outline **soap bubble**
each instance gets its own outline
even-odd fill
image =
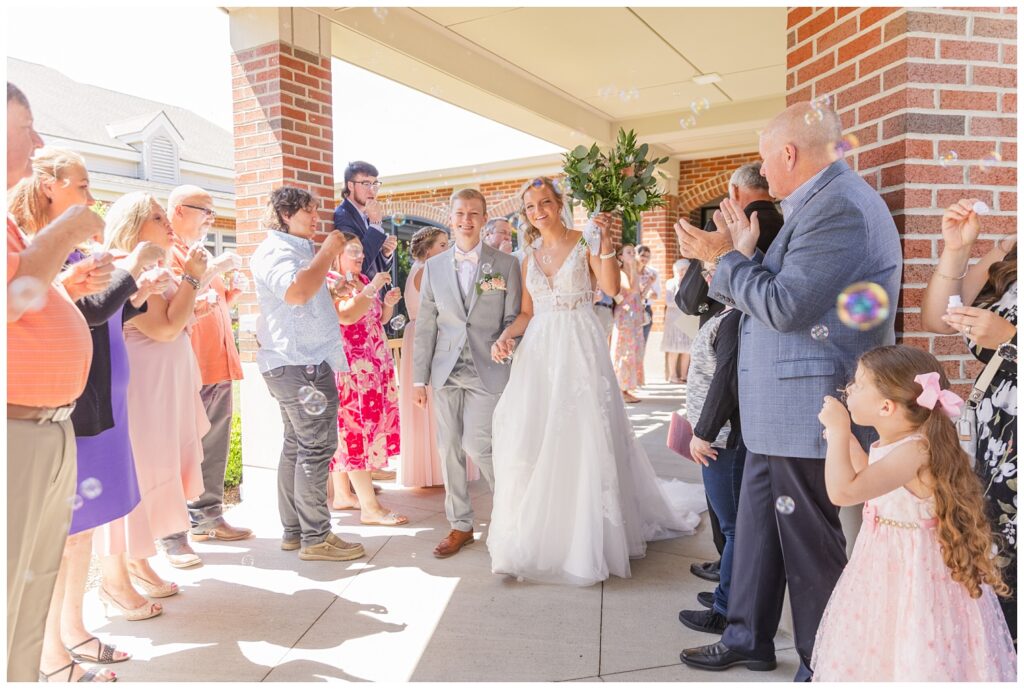
[[[28,312],[36,312],[44,308],[47,302],[47,285],[33,276],[23,276],[13,280],[8,286],[8,306],[9,312],[19,315]]]
[[[253,556],[249,554],[245,554],[241,559],[241,564],[245,566],[253,566],[255,561]]]
[[[241,272],[236,272],[231,280],[232,289],[239,290],[244,292],[249,290],[250,283],[246,275]]]
[[[959,156],[955,150],[950,150],[941,156],[939,162],[941,166],[945,167],[951,165],[959,160]]]
[[[395,227],[399,227],[403,226],[406,222],[406,216],[402,213],[394,213],[391,218],[392,223]]]
[[[698,313],[701,314],[708,312],[710,306],[706,303],[702,303],[698,308]]]
[[[814,107],[812,105],[812,110],[804,114],[804,118],[805,124],[810,126],[823,120],[824,114],[820,108]]]
[[[978,167],[982,172],[986,171],[996,163],[1003,161],[1001,156],[997,151],[993,151],[984,157]]]
[[[700,115],[701,113],[710,109],[710,101],[705,97],[692,101],[690,104],[690,109],[694,115]]]
[[[832,107],[833,98],[831,94],[825,94],[827,95],[820,96],[810,101],[813,108],[819,110],[825,107]]]
[[[492,270],[492,265],[489,263],[486,263],[482,264],[481,269],[482,273],[486,274],[491,272]]]
[[[397,332],[403,330],[407,323],[407,318],[403,315],[399,314],[394,317],[389,321],[389,325],[392,331]]]
[[[795,501],[790,496],[782,495],[776,500],[775,507],[780,514],[788,515],[793,513],[795,509]]]
[[[990,207],[982,201],[977,201],[973,204],[972,209],[976,214],[981,215],[988,215],[991,211]]]
[[[679,123],[682,129],[687,129],[696,125],[696,118],[691,115],[680,119]]]
[[[839,154],[843,154],[850,151],[859,146],[859,140],[854,134],[848,134],[836,145],[836,149]]]
[[[539,188],[543,186],[544,184],[543,180],[541,178],[537,178],[532,181],[531,185],[534,187]]]
[[[822,324],[817,324],[811,328],[811,334],[812,338],[818,341],[823,341],[827,339],[829,335],[829,331],[828,327]]]
[[[76,493],[68,500],[74,512],[81,508],[84,504],[84,500],[81,495]]]
[[[100,496],[103,490],[101,481],[97,478],[91,477],[82,481],[79,487],[79,491],[82,496],[87,499],[94,499]]]
[[[386,19],[388,14],[388,8],[384,7],[374,7],[373,12],[375,16],[378,20],[382,21]]]
[[[322,414],[326,410],[328,405],[326,396],[318,390],[310,386],[303,386],[298,390],[299,401],[302,407],[310,414],[316,416]]]
[[[615,87],[612,85],[607,85],[602,87],[598,90],[598,94],[602,99],[606,100],[610,98],[615,92]]]
[[[849,286],[841,292],[837,299],[837,310],[840,320],[848,327],[864,331],[869,330],[883,323],[889,317],[890,305],[888,294],[880,285],[869,282],[860,282]]]

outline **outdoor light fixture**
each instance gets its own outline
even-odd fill
[[[706,85],[716,83],[722,79],[719,73],[708,73],[707,74],[703,74],[693,77],[693,82],[700,85]]]

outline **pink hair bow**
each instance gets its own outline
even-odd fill
[[[960,397],[950,390],[941,389],[937,371],[916,375],[914,381],[922,386],[923,392],[917,397],[916,402],[923,407],[930,409],[935,409],[937,403],[946,415],[954,419],[960,416],[964,402]]]

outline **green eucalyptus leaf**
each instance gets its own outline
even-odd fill
[[[573,150],[572,155],[577,159],[582,159],[586,157],[588,153],[588,148],[582,145],[579,145]]]
[[[623,189],[628,191],[630,189],[635,185],[636,181],[635,177],[628,177],[623,180],[622,185]]]
[[[633,202],[637,205],[642,205],[646,203],[647,199],[647,193],[642,189],[640,189],[633,198]]]
[[[638,150],[638,159],[644,159],[648,153],[649,147],[646,143],[640,146]]]
[[[582,173],[588,173],[592,171],[594,167],[593,163],[588,162],[584,162],[579,165],[579,171]]]

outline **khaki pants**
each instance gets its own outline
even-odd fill
[[[75,437],[71,421],[38,424],[34,421],[7,420],[7,633],[8,681],[37,681],[46,618],[69,527],[77,477]]]

